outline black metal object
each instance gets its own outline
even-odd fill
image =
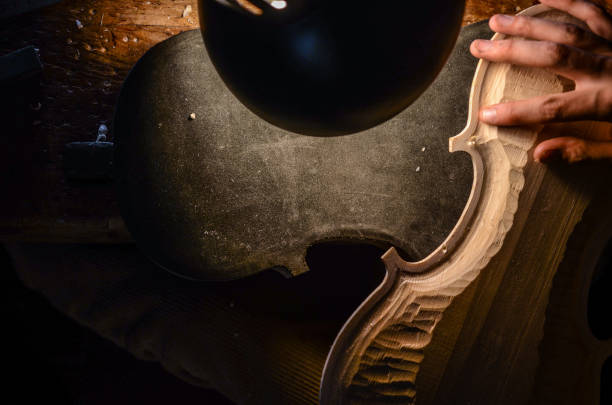
[[[98,129],[98,133],[95,142],[73,142],[66,144],[63,156],[63,164],[66,177],[71,180],[84,181],[110,181],[114,178],[113,173],[113,160],[114,144],[107,141],[108,128],[105,124],[101,124]]]
[[[66,145],[63,156],[63,163],[66,176],[69,180],[90,181],[113,181],[113,176],[112,165],[114,146],[113,142],[73,142]]]
[[[422,258],[441,243],[458,219],[469,194],[472,181],[471,161],[465,154],[448,154],[448,138],[457,134],[466,123],[470,86],[477,61],[469,54],[468,47],[473,39],[487,37],[491,34],[485,22],[464,29],[456,48],[442,74],[417,101],[394,119],[363,133],[341,137],[310,137],[287,132],[271,125],[251,113],[227,89],[208,59],[201,36],[195,31],[184,33],[154,47],[135,66],[123,86],[114,120],[115,162],[121,211],[131,233],[142,250],[157,263],[174,272],[196,279],[223,280],[243,277],[269,268],[283,266],[295,274],[308,270],[304,258],[307,248],[324,240],[365,241],[382,246],[392,244],[404,251],[408,259]]]
[[[37,78],[42,71],[42,66],[36,48],[32,46],[29,46],[0,57],[0,87],[16,87],[25,81]]]
[[[251,2],[262,11],[238,12],[216,0],[199,0],[199,8],[203,35],[210,58],[224,81],[236,97],[260,117],[277,126],[297,133],[326,136],[353,133],[367,129],[386,121],[406,108],[426,89],[440,71],[452,49],[460,29],[465,1],[455,0],[430,0],[416,3],[412,1],[338,0],[287,0],[285,8],[278,10],[261,0]]]

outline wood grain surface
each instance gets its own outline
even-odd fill
[[[0,151],[0,187],[3,197],[0,201],[0,240],[99,243],[121,243],[131,241],[119,214],[113,187],[108,183],[77,183],[66,180],[62,165],[62,155],[67,142],[95,140],[98,126],[111,123],[115,104],[122,82],[133,65],[150,47],[178,33],[199,27],[195,0],[118,1],[106,0],[65,0],[55,5],[4,21],[0,30],[0,55],[30,45],[39,47],[44,69],[39,95],[33,102],[28,114],[31,127],[29,132],[18,134],[4,134]],[[485,19],[496,13],[514,13],[533,4],[533,0],[467,0],[464,25]],[[187,6],[191,6],[192,12],[183,17]]]

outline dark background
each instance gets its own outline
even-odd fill
[[[4,248],[0,245],[0,295],[3,324],[0,334],[0,347],[2,351],[2,369],[0,403],[7,405],[38,404],[85,404],[89,405],[106,404],[147,404],[151,405],[169,404],[229,405],[233,404],[214,391],[196,387],[184,382],[163,370],[159,364],[138,360],[114,344],[68,318],[52,307],[42,295],[24,287],[15,272]]]
[[[68,318],[52,307],[42,295],[26,288],[20,281],[4,248],[0,246],[0,291],[3,325],[0,342],[3,353],[3,369],[1,402],[8,405],[44,403],[59,404],[123,404],[144,403],[152,405],[161,404],[187,404],[232,405],[216,392],[189,385],[163,370],[159,364],[138,360],[125,351]],[[596,269],[590,291],[587,317],[593,334],[599,339],[606,340],[612,338],[612,324],[609,310],[612,305],[612,240],[602,256]],[[601,385],[601,405],[612,404],[612,357],[603,365]]]

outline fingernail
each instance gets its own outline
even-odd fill
[[[495,16],[495,22],[499,25],[503,27],[506,27],[512,24],[514,18],[511,16],[501,14]]]
[[[496,109],[492,108],[486,108],[488,109],[483,109],[481,112],[481,119],[486,122],[489,123],[494,123],[497,117],[497,113]]]
[[[476,47],[479,51],[484,52],[488,50],[492,47],[492,41],[488,40],[477,40],[475,46],[476,44]]]

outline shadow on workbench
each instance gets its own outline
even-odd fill
[[[4,323],[1,346],[5,349],[4,366],[9,372],[3,395],[9,395],[0,398],[1,403],[16,404],[52,403],[65,404],[116,404],[147,403],[152,405],[173,403],[184,404],[230,405],[231,403],[215,392],[192,386],[167,373],[158,364],[137,360],[123,350],[56,311],[42,295],[25,288],[16,275],[4,250],[0,247],[1,292]],[[266,286],[275,294],[264,294],[272,303],[258,301],[262,308],[276,308],[278,301],[282,298],[280,317],[308,313],[318,318],[325,317],[344,319],[364,297],[357,298],[370,289],[375,280],[362,280],[362,285],[354,283],[359,293],[354,292],[338,300],[339,289],[337,283],[329,282],[329,273],[313,271],[300,279],[286,280],[281,283],[287,297],[282,297],[277,274],[263,274],[257,277],[257,291]],[[609,292],[612,288],[612,241],[598,264],[590,291],[588,317],[593,334],[600,339],[609,340],[612,336],[612,325],[609,314],[612,297]],[[612,360],[608,359],[601,371],[601,405],[612,403]],[[309,265],[319,269],[330,256],[326,246],[317,246],[320,252],[310,251]],[[237,282],[239,291],[246,293],[253,286],[254,280]],[[343,248],[347,252],[339,258],[355,256],[355,262],[364,261],[364,257],[357,259],[354,248]],[[318,293],[313,297],[301,296],[316,288]],[[346,268],[355,274],[359,274],[354,263]],[[368,256],[377,257],[381,252],[374,250],[367,252]],[[329,305],[334,301],[345,305]],[[339,279],[346,279],[345,274]]]
[[[171,404],[182,404],[230,405],[233,404],[214,391],[198,388],[182,381],[163,370],[159,364],[138,360],[125,351],[68,318],[55,309],[39,294],[24,287],[18,278],[3,247],[0,246],[0,292],[3,323],[0,344],[4,351],[3,364],[4,374],[0,402],[9,405],[19,405],[43,403],[54,404],[125,404],[144,403],[152,405]]]

